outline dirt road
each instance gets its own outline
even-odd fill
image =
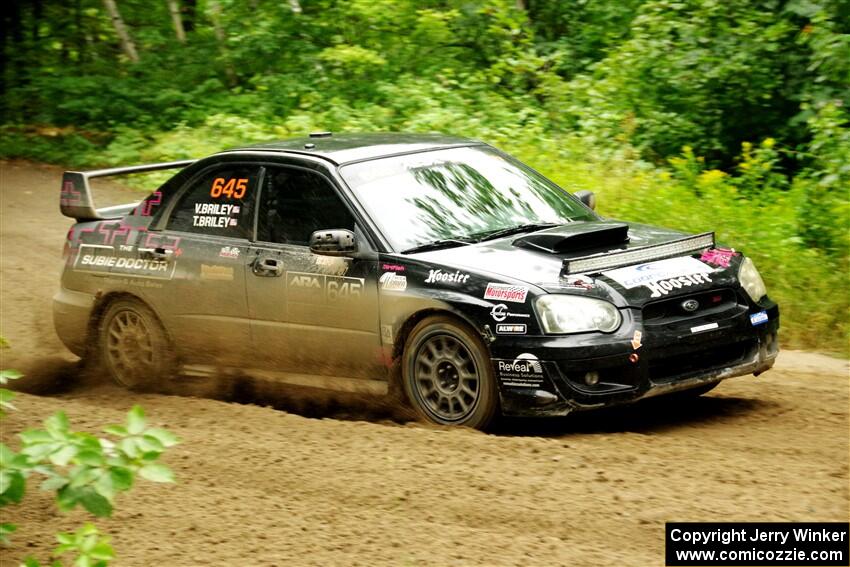
[[[114,518],[95,523],[112,536],[120,565],[662,565],[664,521],[847,521],[848,493],[848,363],[816,354],[783,352],[775,369],[759,377],[730,379],[704,398],[676,405],[661,400],[553,421],[507,423],[495,434],[427,427],[360,403],[347,408],[296,405],[283,399],[269,400],[290,410],[159,394],[133,395],[97,380],[82,380],[51,328],[50,299],[58,283],[62,242],[70,222],[58,213],[59,169],[16,162],[0,163],[2,191],[2,277],[0,325],[12,348],[3,352],[2,367],[16,366],[48,386],[52,395],[19,395],[16,412],[2,422],[2,441],[16,447],[15,434],[62,407],[76,428],[97,432],[104,424],[118,422],[133,403],[143,404],[151,421],[177,433],[184,441],[164,457],[180,479],[176,486],[139,482],[132,492],[120,497]],[[21,524],[11,547],[0,551],[11,563],[31,553],[46,561],[56,530],[71,530],[90,518],[84,513],[59,514],[48,497],[34,488],[23,506],[3,509],[3,520]],[[115,203],[139,194],[112,187],[99,193]]]

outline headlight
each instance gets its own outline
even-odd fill
[[[538,297],[535,303],[544,331],[551,334],[596,331],[610,332],[616,330],[620,325],[622,319],[620,313],[614,305],[605,301],[580,296],[550,294]]]
[[[751,259],[746,256],[739,267],[738,278],[742,286],[752,300],[756,303],[767,294],[766,286],[763,280]]]

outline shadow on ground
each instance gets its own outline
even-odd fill
[[[707,395],[694,398],[655,398],[633,404],[584,412],[577,412],[565,417],[547,418],[501,418],[490,430],[491,435],[555,437],[582,434],[629,432],[645,434],[662,433],[667,430],[734,419],[773,407],[775,403],[757,399]],[[308,388],[287,386],[235,376],[221,376],[214,378],[181,378],[145,392],[161,394],[212,399],[226,402],[262,406],[311,418],[377,422],[387,425],[401,425],[416,421],[416,414],[408,407],[394,398],[330,392]],[[101,372],[86,370],[81,363],[58,358],[47,358],[23,365],[24,378],[11,385],[14,389],[37,395],[69,395],[79,397],[91,389],[113,388]],[[134,395],[116,386],[114,390],[116,397]]]

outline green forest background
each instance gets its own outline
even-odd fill
[[[7,0],[3,3],[0,129],[0,155],[84,167],[197,157],[234,145],[302,135],[312,131],[433,131],[479,138],[516,155],[569,190],[595,190],[602,215],[696,231],[715,230],[721,242],[751,254],[782,309],[784,346],[847,353],[850,336],[848,280],[850,229],[850,0],[689,0],[243,0]]]

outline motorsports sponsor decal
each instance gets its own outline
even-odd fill
[[[529,288],[522,286],[517,286],[505,284],[489,282],[484,294],[484,299],[489,299],[501,301],[520,303],[525,303]]]
[[[384,272],[379,279],[381,289],[389,291],[405,291],[407,286],[407,281],[406,276],[399,275],[395,272]]]
[[[497,304],[491,309],[490,314],[493,319],[497,322],[504,321],[507,317],[530,318],[530,314],[527,314],[510,312],[508,307],[504,304]]]
[[[93,273],[116,275],[124,275],[136,277],[160,279],[172,279],[177,262],[166,260],[156,260],[117,255],[115,246],[80,244],[73,269]]]
[[[319,305],[323,305],[346,302],[350,300],[358,301],[363,298],[365,279],[357,278],[287,271],[285,275],[287,288],[287,302],[304,303]]]
[[[194,205],[193,226],[201,227],[222,228],[226,228],[232,226],[237,226],[237,219],[232,217],[232,215],[238,215],[241,209],[240,205],[209,203],[198,203]]]
[[[632,266],[604,272],[605,276],[617,282],[627,289],[643,286],[650,290],[652,299],[668,294],[673,290],[713,282],[709,276],[714,271],[709,266],[692,257],[680,257]]]
[[[542,364],[535,355],[528,353],[519,354],[513,361],[505,360],[495,360],[497,372],[502,384],[506,386],[523,387],[538,387],[543,383],[544,377]]]
[[[423,283],[466,283],[470,276],[469,274],[466,274],[459,271],[451,272],[445,272],[440,269],[435,270],[429,270],[429,274]]]

